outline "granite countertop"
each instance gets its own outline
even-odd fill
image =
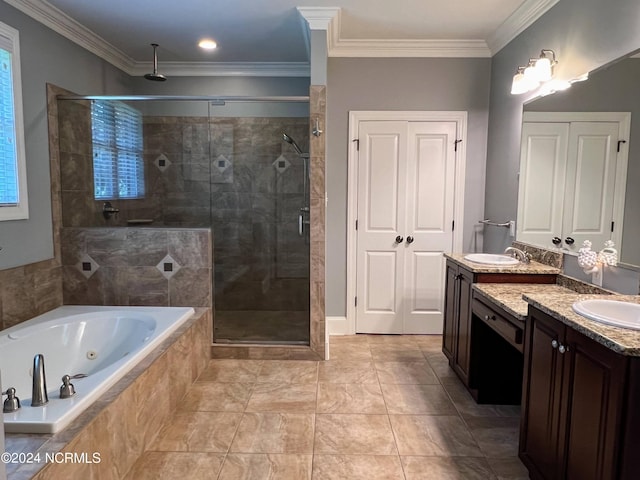
[[[523,294],[524,300],[556,319],[616,352],[629,356],[640,356],[640,330],[635,330],[611,326],[590,320],[573,312],[572,307],[573,302],[589,299],[602,299],[603,295],[586,295],[569,291],[569,293],[548,293],[540,292]],[[640,296],[620,295],[604,297],[614,300],[636,303],[640,303]]]
[[[574,294],[576,293],[564,287],[554,284],[524,284],[502,283],[473,283],[472,289],[479,293],[482,297],[513,316],[518,320],[524,322],[527,317],[529,304],[523,299],[523,294],[532,294],[548,296],[554,296],[564,294]]]
[[[474,273],[502,273],[525,274],[561,274],[561,269],[542,264],[535,261],[528,263],[520,263],[516,265],[506,266],[499,266],[482,264],[469,261],[463,258],[468,254],[445,253],[444,256],[465,267]]]

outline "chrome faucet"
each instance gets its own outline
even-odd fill
[[[48,401],[44,363],[44,357],[42,354],[38,354],[34,357],[33,370],[32,397],[31,402],[31,406],[34,407],[46,405]]]
[[[520,262],[525,263],[529,263],[531,258],[529,254],[521,250],[514,247],[509,247],[505,249],[504,254],[507,254],[513,257],[518,259]]]
[[[108,220],[108,219],[112,218],[110,217],[115,214],[116,219],[120,210],[119,209],[114,207],[111,202],[107,201],[108,202],[104,202],[102,211],[104,218]]]

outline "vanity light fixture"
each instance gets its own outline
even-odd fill
[[[213,50],[217,48],[217,44],[214,40],[208,39],[202,39],[198,44],[199,47],[205,50]]]
[[[548,82],[553,78],[553,69],[557,62],[554,50],[542,49],[539,58],[534,58],[530,59],[526,67],[518,67],[516,75],[513,77],[511,93],[516,95],[525,93],[531,91]],[[560,89],[552,89],[555,91]]]

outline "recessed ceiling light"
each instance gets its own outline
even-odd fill
[[[217,43],[214,41],[210,39],[203,39],[199,42],[198,46],[203,49],[208,50],[212,50],[217,48]]]

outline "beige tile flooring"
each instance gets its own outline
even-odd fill
[[[211,360],[209,367],[187,392],[181,409],[162,429],[155,440],[130,471],[127,479],[216,479],[351,480],[482,479],[528,479],[527,471],[517,458],[519,407],[507,406],[477,405],[460,383],[441,352],[441,336],[386,336],[358,335],[331,338],[331,360],[324,362],[307,361]]]

